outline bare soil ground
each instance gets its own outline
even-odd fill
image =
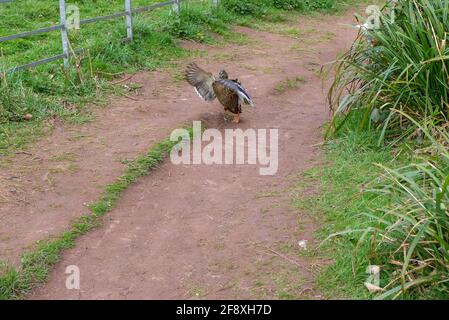
[[[325,104],[325,91],[318,73],[322,65],[332,60],[351,44],[356,31],[344,25],[352,22],[351,14],[339,17],[302,18],[289,26],[302,32],[293,35],[282,30],[261,31],[240,27],[235,31],[244,34],[250,39],[246,45],[207,46],[184,41],[185,48],[203,51],[204,57],[195,60],[203,67],[216,73],[223,68],[240,80],[252,95],[256,105],[255,109],[245,109],[240,124],[225,122],[221,106],[216,102],[209,104],[203,103],[188,84],[177,79],[176,75],[162,72],[138,73],[129,81],[143,85],[135,98],[114,98],[106,109],[97,109],[95,122],[81,126],[57,124],[53,133],[14,157],[0,164],[0,259],[19,266],[20,254],[39,240],[62,232],[72,219],[89,212],[85,205],[99,198],[105,184],[113,182],[125,168],[125,161],[150,148],[153,143],[169,135],[171,130],[202,119],[208,127],[223,130],[227,128],[279,128],[279,172],[274,176],[259,176],[259,166],[245,165],[221,166],[191,165],[176,166],[167,161],[159,168],[126,190],[117,207],[104,217],[104,226],[81,237],[74,248],[66,251],[51,275],[48,284],[36,291],[32,299],[84,299],[265,298],[321,298],[314,288],[314,274],[324,262],[302,256],[298,241],[305,239],[313,246],[317,222],[305,212],[297,212],[289,205],[289,189],[297,173],[320,162],[319,144],[323,125],[328,114]],[[77,265],[81,271],[81,290],[67,290],[65,269],[68,265]],[[301,78],[295,87],[282,86],[287,79]]]

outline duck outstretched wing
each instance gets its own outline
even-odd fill
[[[198,66],[196,63],[192,62],[187,66],[185,74],[186,75],[186,79],[195,89],[198,95],[204,100],[208,102],[213,100],[217,97],[214,92],[213,83],[216,81],[212,73],[207,72]]]

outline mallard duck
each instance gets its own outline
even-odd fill
[[[207,102],[213,101],[216,97],[224,107],[224,110],[236,114],[234,122],[239,123],[240,121],[240,113],[242,113],[242,104],[253,106],[254,105],[252,99],[237,79],[233,80],[229,79],[227,72],[225,70],[221,70],[217,78],[211,73],[206,71],[199,67],[196,63],[192,62],[187,66],[186,73],[186,79],[195,89],[195,90],[200,97]]]

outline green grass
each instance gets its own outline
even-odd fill
[[[89,205],[91,214],[82,216],[73,221],[69,230],[59,236],[46,240],[39,241],[33,250],[23,254],[21,260],[21,267],[17,270],[5,264],[0,262],[0,300],[18,299],[22,298],[38,285],[45,282],[51,269],[58,260],[63,250],[73,247],[77,238],[91,230],[93,228],[101,225],[101,217],[113,209],[125,189],[135,182],[138,178],[146,175],[158,166],[169,153],[173,146],[178,143],[167,139],[161,141],[156,144],[145,154],[138,156],[135,160],[131,161],[122,176],[118,178],[115,182],[106,186],[102,196],[95,202]],[[192,134],[192,130],[188,128],[190,136]]]
[[[285,92],[285,91],[299,88],[300,86],[306,82],[305,78],[301,76],[297,76],[295,77],[286,79],[280,83],[275,87],[276,92],[280,94]]]
[[[359,216],[360,212],[368,211],[370,207],[382,207],[385,203],[385,199],[375,197],[371,194],[364,192],[373,180],[381,174],[381,170],[373,163],[391,163],[394,158],[388,150],[383,150],[373,147],[373,138],[368,134],[360,134],[352,132],[328,143],[326,147],[326,165],[308,170],[302,175],[297,187],[301,190],[306,190],[312,187],[319,190],[319,194],[305,197],[300,194],[297,198],[292,199],[294,207],[300,210],[304,210],[314,217],[322,217],[321,225],[323,226],[318,235],[322,242],[332,234],[348,230],[361,228],[369,223],[364,217]],[[368,255],[369,247],[357,247],[358,238],[354,233],[332,238],[326,241],[319,250],[319,254],[332,258],[334,262],[321,274],[318,280],[318,288],[327,298],[368,298],[369,296],[363,284],[368,276],[365,271],[369,263]]]
[[[386,273],[390,275],[390,282],[384,287],[384,292],[376,299],[423,298],[448,299],[449,295],[449,137],[447,130],[435,128],[431,122],[427,127],[417,123],[415,119],[403,114],[410,121],[416,125],[423,134],[423,143],[412,145],[414,153],[411,163],[406,163],[400,166],[381,166],[384,173],[381,183],[371,191],[380,197],[384,197],[390,200],[387,206],[377,209],[371,216],[376,223],[364,232],[370,236],[370,242],[377,255],[377,260],[382,262]]]
[[[300,191],[316,187],[320,193],[306,198],[300,194],[291,201],[298,210],[304,210],[314,217],[320,217],[319,223],[323,226],[318,235],[322,243],[316,255],[332,258],[333,262],[321,272],[316,286],[326,297],[333,298],[370,299],[374,298],[391,299],[447,299],[449,290],[447,281],[449,272],[448,242],[449,170],[447,147],[449,139],[446,133],[441,133],[442,140],[436,140],[417,146],[414,141],[394,147],[377,147],[379,132],[356,130],[357,121],[353,119],[351,125],[352,130],[344,130],[334,139],[328,141],[325,147],[327,165],[306,171],[297,186]],[[364,284],[368,277],[367,269],[368,265],[378,265],[381,269],[379,285],[384,291],[370,294]],[[422,128],[431,141],[428,129]],[[438,155],[437,148],[444,150]]]

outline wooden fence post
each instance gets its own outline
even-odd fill
[[[132,5],[131,0],[125,0],[126,21],[127,34],[127,38],[132,42],[133,41],[133,37],[132,14]]]
[[[66,11],[65,0],[59,0],[60,16],[60,23],[62,26],[61,32],[62,40],[62,46],[64,57],[64,67],[67,68],[69,67],[69,60],[70,56],[68,40],[67,26],[66,19]]]

